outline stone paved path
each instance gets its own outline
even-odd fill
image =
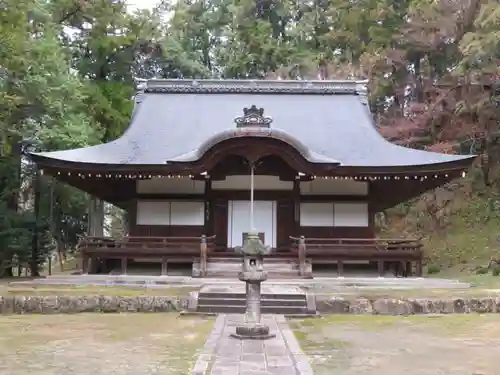
[[[303,353],[293,333],[290,329],[283,315],[263,315],[263,322],[269,326],[271,332],[276,334],[276,337],[265,341],[251,340],[242,341],[230,337],[230,333],[234,333],[236,325],[244,319],[243,315],[229,314],[220,314],[217,319],[213,330],[190,375],[314,375],[306,357]]]

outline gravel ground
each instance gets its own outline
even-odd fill
[[[195,318],[180,318],[175,314],[161,314],[100,314],[54,315],[0,316],[0,374],[5,375],[64,375],[68,374],[79,375],[99,374],[116,375],[148,375],[152,374],[173,375],[184,375],[188,373],[212,328],[213,321]]]
[[[331,317],[321,320],[292,323],[295,327],[297,336],[312,365],[315,375],[401,375],[499,375],[498,358],[500,354],[500,315],[462,315],[461,316],[419,317]]]

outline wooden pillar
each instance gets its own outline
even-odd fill
[[[121,260],[121,273],[122,275],[126,275],[127,273],[127,257],[122,257]]]
[[[200,277],[206,277],[207,273],[207,240],[206,235],[202,235],[201,239],[200,248]]]
[[[300,181],[299,179],[295,179],[293,183],[293,190],[292,194],[294,210],[294,225],[293,230],[296,232],[288,234],[292,236],[297,236],[301,235],[300,230]]]
[[[99,199],[96,198],[96,214],[95,212],[96,218],[96,226],[95,230],[96,236],[101,237],[105,236],[104,235],[104,216],[105,212],[104,207],[105,204],[103,200]]]
[[[418,277],[422,277],[423,273],[423,269],[422,260],[420,259],[416,261],[416,276]]]
[[[385,269],[385,262],[383,260],[379,260],[378,263],[378,272],[380,277],[384,276],[385,272],[384,267]]]
[[[168,271],[167,264],[167,258],[163,257],[161,260],[161,274],[162,276],[166,276],[168,274],[167,269]]]
[[[83,254],[82,257],[82,274],[86,275],[87,273],[88,275],[89,265],[89,256],[87,254]]]
[[[412,265],[411,261],[407,261],[406,263],[405,261],[406,277],[411,277],[412,275]]]
[[[88,202],[87,219],[87,235],[92,237],[96,235],[94,234],[95,222],[95,200],[92,196]]]
[[[109,273],[108,268],[108,259],[106,258],[101,258],[100,261],[100,267],[101,265],[100,273],[107,274]]]
[[[339,277],[343,277],[344,271],[344,264],[342,260],[339,260],[337,263],[337,276]]]
[[[298,243],[298,249],[299,275],[302,277],[306,276],[306,241],[304,236],[300,236]]]

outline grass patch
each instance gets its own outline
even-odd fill
[[[435,333],[456,335],[457,334],[469,335],[481,326],[486,326],[490,331],[490,324],[495,324],[497,327],[496,332],[500,334],[500,316],[493,314],[465,314],[461,315],[424,315],[402,316],[360,315],[331,315],[317,319],[309,319],[290,321],[293,330],[301,332],[298,338],[311,333],[326,332],[330,328],[334,329],[336,327],[351,328],[363,331],[376,331],[394,328],[401,325],[430,330]]]
[[[484,338],[489,337],[497,337],[500,333],[500,316],[493,314],[466,314],[462,315],[445,315],[427,316],[423,315],[407,317],[406,323],[412,326],[435,334],[451,336],[468,336]]]
[[[441,272],[432,272],[432,277],[452,277],[466,280],[471,279],[476,267],[483,267],[487,265],[491,257],[500,258],[500,243],[498,239],[500,235],[500,197],[497,186],[484,187],[476,177],[481,173],[473,168],[471,178],[458,180],[454,183],[456,187],[448,198],[450,202],[443,211],[444,215],[440,218],[442,229],[436,230],[435,222],[426,212],[426,206],[422,201],[418,200],[410,206],[406,204],[388,210],[389,224],[386,229],[384,235],[392,236],[404,233],[424,236],[424,247],[426,254],[430,259],[429,264],[431,272],[440,268]],[[486,281],[486,286],[500,287],[500,281],[480,279],[481,282]],[[500,168],[496,167],[492,172],[496,179],[500,176]]]
[[[496,349],[500,332],[500,314],[441,315],[437,316],[425,315],[404,317],[398,316],[377,316],[373,315],[361,316],[344,315],[330,316],[320,319],[296,320],[290,321],[290,325],[309,360],[315,374],[326,375],[334,373],[344,375],[357,373],[370,373],[376,375],[401,373],[414,375],[426,373],[454,373],[458,362],[463,374],[495,374],[494,365],[497,356]]]
[[[0,316],[0,362],[7,365],[6,373],[14,373],[21,375],[47,371],[54,373],[61,371],[78,375],[88,374],[89,368],[96,369],[97,373],[113,373],[119,369],[127,368],[132,373],[143,372],[145,366],[164,373],[175,375],[187,374],[194,363],[197,353],[203,346],[213,326],[214,319],[197,317],[181,318],[173,313],[165,314],[97,314]]]
[[[294,332],[295,336],[302,348],[306,347],[309,352],[329,351],[338,350],[348,347],[349,343],[345,341],[334,339],[330,339],[326,341],[323,340],[319,341],[315,341],[314,338],[310,338],[310,332],[305,332],[297,328]]]
[[[307,349],[307,351],[316,353],[321,352],[338,350],[348,347],[349,343],[345,341],[332,338],[326,339],[322,335],[325,322],[324,318],[318,318],[316,319],[292,320],[288,322],[293,331],[295,336],[302,348]]]
[[[371,300],[384,298],[395,299],[429,298],[469,298],[494,296],[500,294],[485,287],[476,287],[478,288],[458,289],[409,289],[397,290],[375,289],[366,289],[349,291],[345,291],[326,293],[316,293],[317,297],[322,298],[328,298],[334,296],[349,298],[365,298]]]
[[[471,283],[473,287],[469,290],[494,289],[500,289],[500,276],[493,276],[491,272],[484,274],[478,274],[473,271],[475,266],[471,265],[458,265],[443,270],[436,274],[428,276],[430,277],[445,278],[452,279],[456,279],[464,282]],[[483,265],[487,265],[486,261]]]
[[[301,330],[305,329],[309,333],[315,333],[320,332],[330,326],[337,326],[339,325],[344,326],[351,325],[363,330],[378,330],[394,324],[394,317],[390,316],[372,315],[343,315],[328,315],[320,318],[314,319],[293,320],[289,322],[293,328]]]
[[[180,296],[178,297],[188,296],[190,292],[199,290],[199,287],[164,287],[158,288],[136,287],[104,286],[55,285],[13,284],[5,283],[0,283],[0,296],[13,296],[17,295],[28,296],[72,296],[95,295],[118,296]]]
[[[476,275],[478,274],[461,274],[463,275],[458,275],[459,279],[463,281],[468,282],[479,289],[481,288],[496,289],[500,289],[500,276],[493,276],[490,274]]]

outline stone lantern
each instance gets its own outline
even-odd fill
[[[275,337],[275,335],[269,333],[269,327],[261,323],[261,283],[267,279],[267,274],[263,269],[263,256],[271,253],[271,248],[263,244],[257,232],[249,232],[242,246],[235,249],[243,258],[242,270],[238,275],[240,280],[246,282],[246,307],[244,324],[236,327],[236,333],[230,336],[240,339],[248,339],[261,340]]]

